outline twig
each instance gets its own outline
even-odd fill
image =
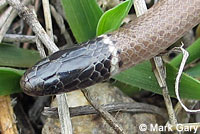
[[[114,117],[108,112],[95,102],[92,100],[90,95],[89,94],[89,93],[86,88],[81,90],[88,101],[93,107],[104,119],[118,134],[125,134],[125,133],[122,127]]]
[[[64,134],[71,134],[73,133],[71,120],[70,119],[70,115],[69,108],[67,102],[67,94],[62,94],[60,95],[56,95],[56,96],[58,103],[58,109],[59,117],[61,125],[61,133]]]
[[[160,87],[162,88],[162,92],[163,96],[165,102],[169,117],[170,124],[176,124],[177,122],[176,116],[172,105],[171,99],[169,95],[168,88],[166,82],[166,69],[164,65],[161,57],[159,56],[157,56],[153,58],[153,63],[151,64],[155,67],[154,72],[154,73],[156,77]]]
[[[50,5],[50,8],[52,15],[56,21],[56,22],[58,25],[60,29],[62,35],[66,30],[66,27],[65,27],[63,18],[62,17],[56,10],[53,5]]]
[[[12,13],[11,11],[10,15],[0,30],[0,43],[1,43],[3,38],[10,26],[13,20],[15,19],[17,15],[17,11],[16,10],[12,10]],[[24,0],[23,3],[25,5],[26,5],[32,0]]]
[[[0,43],[1,43],[4,36],[8,30],[12,22],[17,15],[17,14],[13,9],[9,16],[7,20],[5,22],[3,26],[1,27],[0,32]]]
[[[35,43],[36,41],[36,36],[21,35],[15,34],[5,34],[4,39],[3,37],[3,42],[24,42]]]
[[[50,7],[52,14],[56,21],[56,22],[58,25],[61,31],[61,34],[63,34],[67,42],[68,46],[73,46],[74,44],[67,30],[66,31],[66,26],[65,28],[63,17],[58,13],[57,12],[55,8],[51,5],[50,6]]]
[[[19,0],[7,0],[8,3],[15,8],[18,12],[19,16],[23,18],[29,26],[31,26],[33,31],[34,31],[35,35],[36,33],[37,35],[45,46],[46,46],[50,53],[55,52],[59,50],[58,48],[46,33],[42,26],[41,25],[38,21],[34,14],[30,9],[26,7],[22,4],[21,4]]]
[[[36,41],[36,45],[39,52],[41,58],[45,58],[46,56],[46,52],[45,54],[44,48],[40,40],[37,38]]]
[[[12,7],[8,7],[3,13],[0,17],[0,21],[1,19],[0,24],[0,30],[10,15],[12,10]]]
[[[43,8],[44,15],[45,21],[46,31],[49,36],[52,40],[53,42],[53,32],[52,23],[50,9],[49,4],[49,0],[42,0]]]
[[[34,8],[33,8],[36,14],[37,14],[38,10],[41,5],[40,3],[42,2],[39,0],[35,0]],[[32,31],[31,27],[28,27],[28,29],[26,33],[26,35],[32,35]],[[23,46],[23,48],[28,48],[28,44],[30,43],[24,43]]]
[[[163,64],[162,59],[159,55],[158,57],[154,57],[153,60],[153,64],[155,65],[156,69],[154,69],[154,72],[159,84],[162,89],[163,93],[163,95],[168,112],[169,116],[170,123],[175,124],[177,123],[177,121],[174,110],[173,109],[173,108],[170,97],[168,94],[168,90],[165,79],[166,79],[166,70]],[[146,12],[147,10],[146,4],[144,0],[135,0],[134,2],[134,6],[136,11],[137,18],[138,17]]]
[[[35,42],[37,47],[37,49],[39,52],[41,58],[45,58],[46,57],[46,54],[44,49],[44,47],[41,41],[39,40],[39,37],[37,37],[36,42]],[[34,8],[30,8],[30,9],[34,14],[33,14],[37,18],[37,15],[35,11]],[[32,7],[32,6],[31,6]],[[28,29],[29,30],[29,29]],[[31,31],[32,31],[32,30]],[[28,31],[29,32],[29,31]]]
[[[144,14],[147,10],[146,4],[144,0],[134,0],[134,6],[136,13],[137,18],[138,17]]]
[[[161,109],[153,105],[151,105],[143,103],[136,103],[138,102],[132,103],[125,103],[121,102],[123,103],[115,103],[111,104],[101,105],[102,108],[111,113],[112,112],[119,112],[137,113],[149,113],[156,114],[164,118],[164,119],[167,118],[167,114]],[[71,117],[84,115],[93,114],[98,114],[98,112],[91,106],[88,105],[86,106],[70,107],[69,109]],[[58,110],[57,108],[53,108],[45,107],[43,113],[43,115],[54,118],[58,118]]]

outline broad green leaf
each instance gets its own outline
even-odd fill
[[[151,91],[157,93],[161,94],[162,92],[161,88],[160,88],[154,75],[152,71],[152,68],[150,62],[145,62],[140,64],[139,64],[132,68],[122,72],[119,74],[113,77],[115,79],[126,84],[136,87]],[[200,82],[184,73],[183,73],[180,84],[180,94],[182,98],[196,99],[200,99]],[[169,90],[170,95],[174,97],[175,97],[174,92],[174,88],[175,80],[177,73],[177,69],[172,66],[168,64],[166,64],[167,70],[167,79],[166,79]]]
[[[200,64],[195,65],[194,67],[190,68],[185,71],[186,73],[195,78],[200,80]]]
[[[96,29],[99,19],[103,13],[103,12],[99,6],[97,5],[96,0],[62,0],[62,5],[63,5],[66,17],[67,20],[73,33],[73,34],[78,42],[79,43],[86,41],[95,37],[96,35]]]
[[[32,66],[34,64],[40,59],[39,53],[37,51],[31,50],[27,50],[16,47],[14,45],[4,44],[0,44],[0,66],[15,67],[23,67],[23,68]]]
[[[123,19],[125,18],[129,11],[132,5],[132,1],[134,0],[129,0],[125,1],[121,3],[115,7],[105,12],[101,17],[98,23],[97,30],[97,36],[99,36],[99,35],[113,31],[119,28],[121,24]]]
[[[19,92],[21,91],[19,83],[20,79],[24,72],[23,70],[19,70],[5,67],[0,67],[0,95],[6,95]]]
[[[200,38],[198,39],[190,46],[186,49],[189,53],[189,56],[187,60],[187,64],[188,64],[197,59],[200,58]],[[182,54],[180,54],[174,58],[170,63],[171,65],[175,67],[179,67],[180,64],[182,59]]]

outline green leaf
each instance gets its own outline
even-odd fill
[[[19,83],[20,79],[24,72],[23,70],[18,70],[10,68],[4,67],[0,67],[0,77],[1,75],[0,80],[0,95],[6,95],[14,93],[21,92],[20,86]]]
[[[96,35],[96,29],[99,19],[103,13],[103,12],[99,6],[97,5],[96,0],[62,0],[62,5],[63,5],[66,17],[72,31],[75,37],[79,44],[80,43],[86,41],[95,37]]]
[[[128,0],[126,1],[125,1],[121,3],[115,7],[105,12],[101,17],[98,23],[97,30],[97,36],[99,36],[99,35],[113,31],[119,28],[121,24],[123,19],[125,18],[129,11],[132,5],[133,0]]]
[[[189,53],[189,56],[187,60],[187,64],[188,64],[197,59],[200,58],[200,50],[199,52],[200,48],[200,38],[198,39],[191,45],[186,49]],[[171,65],[175,67],[179,67],[180,64],[182,59],[182,54],[180,54],[174,58],[170,63]]]
[[[119,81],[132,86],[134,87],[138,87],[147,90],[157,93],[161,94],[162,93],[162,89],[160,88],[154,75],[152,71],[152,68],[150,62],[144,62],[144,63],[136,65],[136,66],[132,68],[122,72],[119,74],[114,76],[113,78]],[[180,87],[180,94],[182,98],[196,99],[200,99],[200,82],[184,73],[183,73],[181,78]],[[166,64],[167,72],[167,79],[166,79],[169,90],[170,95],[173,97],[175,97],[174,90],[175,79],[177,74],[177,69],[170,65],[171,64]]]
[[[33,65],[40,59],[40,57],[38,52],[33,50],[27,50],[16,47],[14,45],[4,44],[0,44],[0,66],[15,67],[23,67],[23,68],[32,66]]]
[[[195,65],[194,67],[190,68],[185,71],[186,73],[195,78],[200,80],[200,64]]]

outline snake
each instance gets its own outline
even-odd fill
[[[195,26],[200,23],[200,0],[161,0],[154,5],[144,14],[119,28],[118,30],[110,33],[104,34],[86,42],[74,47],[58,51],[43,59],[27,70],[22,77],[20,81],[21,87],[26,94],[33,96],[55,95],[84,88],[106,80],[112,76],[121,72],[137,64],[150,59],[165,50],[183,36],[186,32],[190,30]]]

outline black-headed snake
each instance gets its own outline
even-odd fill
[[[59,51],[42,60],[28,70],[22,78],[20,84],[25,93],[32,95],[49,95],[72,91],[77,89],[84,88],[107,79],[111,76],[135,65],[143,61],[147,60],[160,53],[175,42],[184,35],[185,32],[191,29],[200,22],[200,0],[161,0],[151,8],[143,15],[134,20],[130,23],[122,27],[117,31],[107,34],[101,36],[82,44],[81,46]]]

